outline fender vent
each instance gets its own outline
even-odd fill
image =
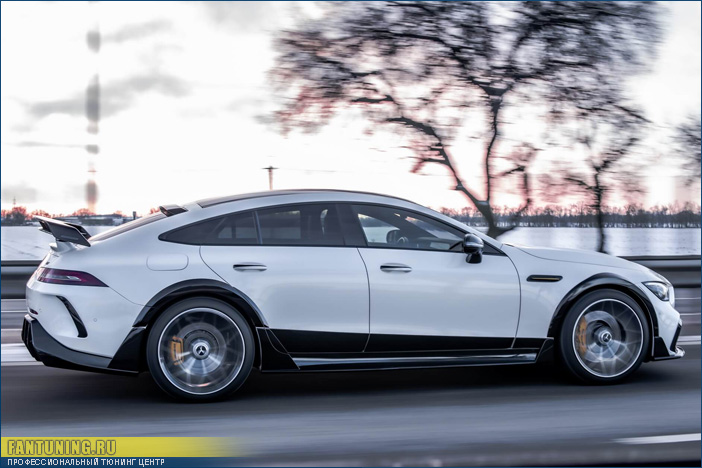
[[[546,275],[538,274],[536,275],[530,275],[527,279],[528,282],[557,282],[561,280],[563,276],[551,275]]]
[[[88,336],[85,326],[77,312],[70,302],[64,297],[60,296],[56,296],[64,305],[69,313],[76,327],[78,334],[78,338],[84,338]]]

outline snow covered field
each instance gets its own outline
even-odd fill
[[[51,235],[39,231],[38,227],[32,226],[4,226],[0,228],[1,246],[1,251],[0,255],[2,260],[33,260],[42,259],[49,249],[49,244],[55,240]],[[89,226],[85,228],[93,235],[111,228],[113,226]]]
[[[609,251],[613,254],[623,256],[652,255],[664,256],[669,255],[699,255],[701,250],[700,229],[673,229],[653,228],[649,229],[637,228],[612,228],[606,230]],[[594,249],[596,245],[596,230],[592,228],[520,228],[506,234],[499,239],[503,242],[536,246],[585,249]],[[1,228],[1,260],[35,260],[43,258],[48,250],[48,244],[54,240],[50,235],[40,232],[36,226],[7,226]],[[107,226],[96,226],[86,228],[92,235],[111,228]]]

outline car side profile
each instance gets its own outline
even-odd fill
[[[335,190],[294,190],[246,194],[159,207],[161,211],[91,237],[82,226],[40,217],[41,229],[53,235],[56,242],[26,286],[27,308],[21,337],[32,355],[47,366],[124,374],[149,371],[162,390],[179,399],[206,400],[224,397],[240,387],[254,367],[264,372],[363,370],[534,363],[556,359],[572,376],[586,383],[615,383],[631,375],[643,362],[679,358],[685,354],[676,344],[682,325],[670,282],[643,266],[612,256],[584,251],[523,247],[501,243],[453,219],[412,202],[390,196]]]

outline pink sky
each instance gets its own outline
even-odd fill
[[[278,28],[290,25],[293,14],[319,15],[314,3],[256,2],[173,3],[163,2],[101,2],[95,7],[86,3],[2,2],[1,159],[2,208],[12,207],[12,202],[53,212],[69,212],[85,206],[85,185],[88,175],[84,106],[85,87],[93,69],[99,67],[103,96],[103,112],[99,140],[101,152],[96,162],[100,212],[142,212],[162,203],[177,203],[217,195],[264,190],[269,186],[264,166],[275,165],[275,188],[327,187],[390,193],[434,207],[464,207],[467,201],[459,194],[450,190],[451,181],[443,167],[429,167],[421,174],[410,174],[411,154],[399,148],[405,143],[401,137],[383,131],[367,136],[364,123],[350,115],[342,116],[318,134],[282,136],[257,118],[273,108],[266,73],[273,63],[272,36]],[[664,156],[665,163],[648,166],[642,175],[647,193],[636,200],[645,205],[666,204],[676,200],[700,202],[699,186],[684,187],[676,162],[670,158],[668,129],[700,110],[700,2],[670,2],[663,20],[668,30],[651,73],[629,81],[632,95],[643,105],[657,129],[643,145],[642,157]],[[482,155],[483,141],[464,140],[453,147],[463,173],[469,183],[482,188],[481,176],[472,169]],[[104,44],[96,64],[86,48],[85,35],[95,14],[99,19]],[[516,205],[520,200],[506,183],[495,204]],[[533,170],[545,172],[558,153],[546,151]],[[505,137],[514,139],[533,128],[523,125]],[[613,196],[612,203],[624,203],[625,193]]]

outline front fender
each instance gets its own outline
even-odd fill
[[[653,348],[654,338],[659,335],[658,321],[654,306],[642,290],[638,288],[635,284],[616,274],[612,273],[600,273],[592,276],[583,281],[570,290],[563,298],[557,307],[550,324],[548,331],[548,337],[556,337],[560,330],[563,320],[570,309],[580,297],[589,292],[601,289],[614,289],[622,292],[626,294],[636,301],[643,310],[648,319],[649,329],[652,330],[651,345],[651,353],[653,353]]]

